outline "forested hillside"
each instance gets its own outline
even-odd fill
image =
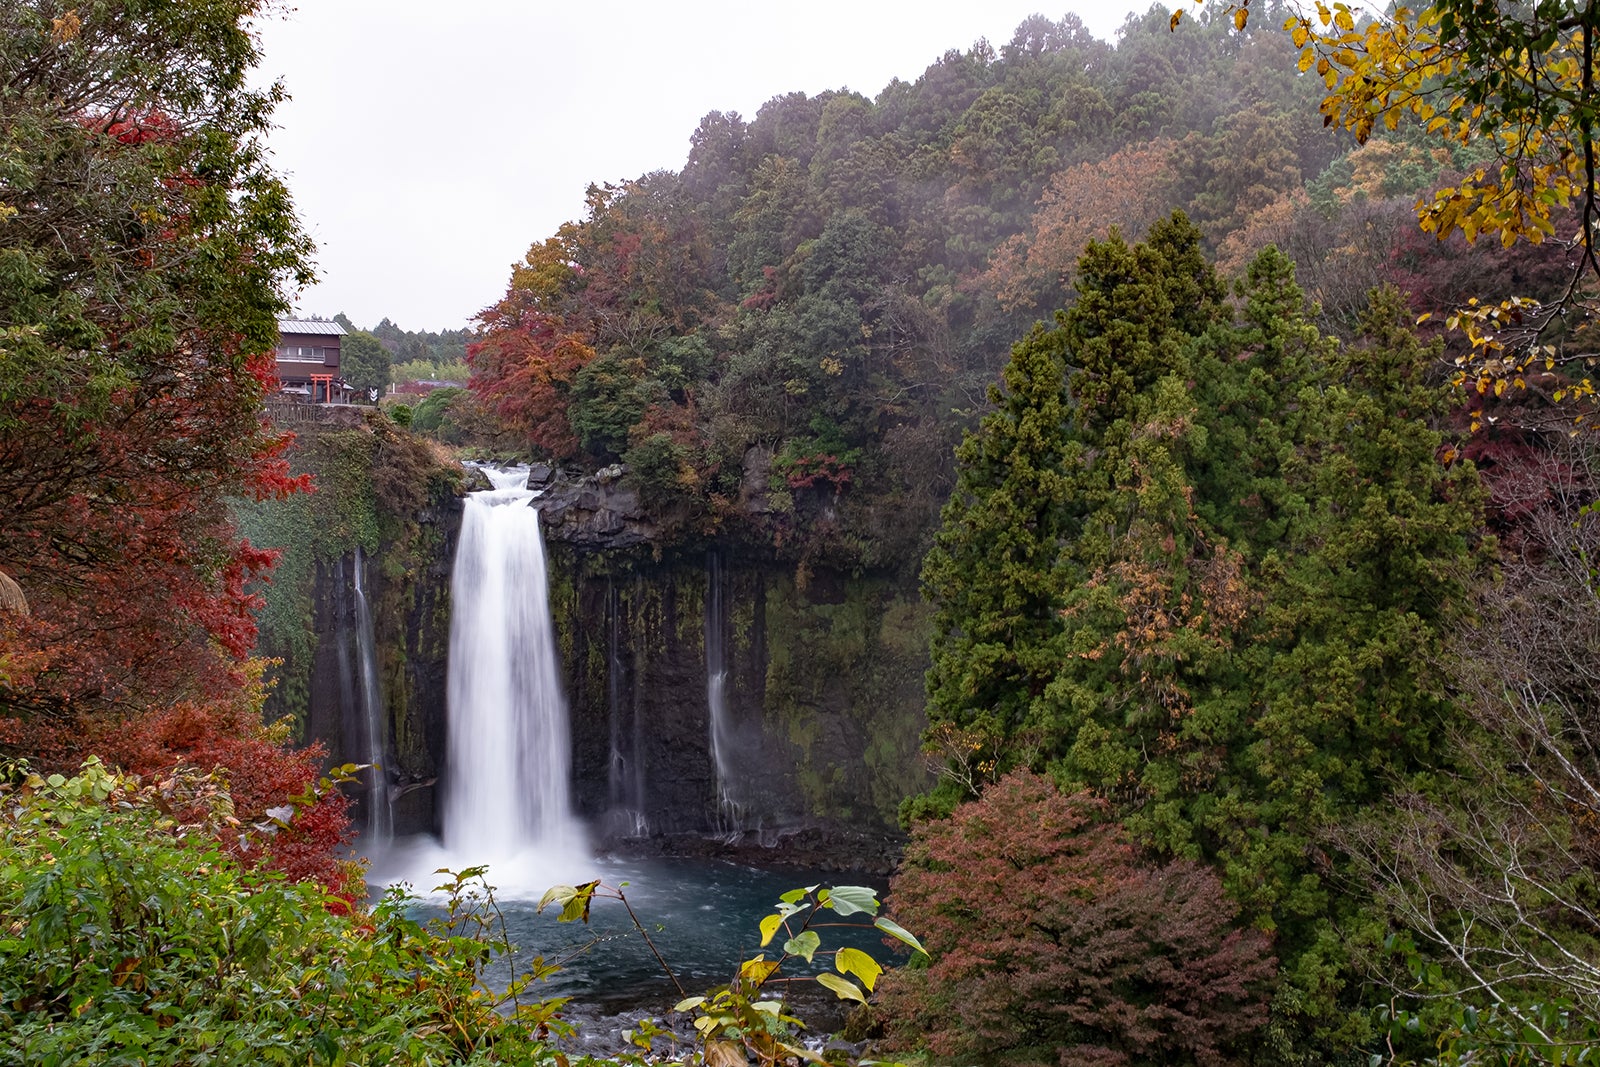
[[[1472,149],[1442,150],[1401,132],[1365,144],[1322,126],[1320,80],[1300,76],[1280,7],[1270,5],[1239,34],[1228,17],[1170,25],[1163,8],[1127,23],[1115,45],[1092,38],[1075,18],[1028,20],[1008,43],[948,52],[912,81],[894,81],[871,98],[849,91],[774,97],[752,118],[712,112],[693,133],[686,167],[589,188],[588,214],[532,245],[468,351],[476,394],[545,457],[595,466],[621,459],[633,481],[660,506],[685,508],[691,535],[736,525],[741,478],[770,483],[787,547],[858,567],[912,565],[954,480],[950,459],[961,432],[976,419],[1012,341],[1073,296],[1076,260],[1086,241],[1116,228],[1130,241],[1177,207],[1200,229],[1204,250],[1230,278],[1270,241],[1296,256],[1325,330],[1353,334],[1371,287],[1392,279],[1431,307],[1462,297],[1484,279],[1512,270],[1529,293],[1562,268],[1418,236],[1411,208],[1416,192],[1472,159]]]
[[[473,331],[350,330],[346,371],[357,387],[470,375],[470,385],[376,412],[283,405],[315,427],[298,443],[268,420],[276,320],[311,277],[311,247],[261,144],[282,88],[252,89],[254,0],[25,0],[0,7],[0,1046],[17,1063],[558,1063],[563,1007],[506,971],[505,914],[478,867],[443,875],[443,909],[425,924],[400,893],[367,903],[338,781],[289,736],[339,674],[314,669],[319,585],[341,586],[374,555],[391,685],[436,694],[450,609],[445,562],[465,449],[546,459],[544,483],[620,521],[566,547],[573,574],[552,599],[599,612],[581,669],[592,709],[622,708],[624,628],[694,652],[669,685],[633,662],[630,747],[616,718],[596,751],[613,767],[647,747],[706,767],[671,784],[713,802],[711,702],[747,690],[790,700],[784,725],[809,802],[836,805],[859,768],[813,757],[823,705],[864,771],[874,813],[902,789],[906,848],[883,915],[874,889],[811,885],[742,924],[762,947],[703,998],[677,983],[677,1037],[647,1021],[623,1032],[627,1063],[907,1062],[1125,1066],[1578,1065],[1600,1051],[1599,438],[1594,437],[1599,6],[1448,0],[1371,19],[1339,4],[1209,3],[1129,19],[1114,43],[1093,39],[1076,18],[1029,18],[1003,46],[979,42],[877,92],[779,95],[749,118],[713,111],[692,133],[685,167],[589,188],[586,215],[533,242]],[[852,1045],[802,1046],[784,969],[804,960],[855,1014]],[[407,785],[432,785],[440,697],[388,720]],[[914,952],[894,969],[811,928],[854,917]],[[917,726],[892,713],[927,646],[925,777],[908,757]],[[572,922],[613,890],[592,881],[545,895]],[[723,608],[728,559],[765,569],[744,604]],[[238,521],[271,534],[292,559],[241,538]],[[692,560],[654,596],[644,558],[664,572]],[[263,722],[273,678],[286,719]]]
[[[931,967],[893,980],[885,1023],[907,1047],[983,1062],[1042,1062],[1071,1047],[1088,1062],[1334,1062],[1432,1027],[1470,1060],[1481,1010],[1486,1038],[1551,1049],[1589,1034],[1565,1009],[1590,1003],[1588,940],[1595,935],[1586,841],[1589,744],[1575,709],[1537,726],[1535,708],[1574,709],[1575,665],[1515,654],[1496,538],[1519,547],[1518,580],[1548,592],[1575,574],[1547,568],[1553,524],[1590,502],[1588,446],[1556,448],[1589,409],[1552,406],[1585,393],[1586,306],[1573,300],[1576,256],[1541,240],[1579,226],[1577,136],[1556,162],[1518,169],[1581,91],[1555,64],[1550,97],[1497,88],[1540,78],[1511,63],[1501,81],[1473,79],[1518,47],[1557,63],[1563,40],[1438,5],[1412,23],[1357,22],[1350,11],[1267,4],[1131,18],[1113,44],[1092,39],[1075,19],[1030,19],[1000,48],[981,42],[877,93],[774,97],[752,118],[713,112],[699,124],[685,168],[590,188],[587,216],[534,243],[468,349],[474,395],[540,455],[592,469],[616,461],[654,507],[682,516],[685,540],[757,530],[792,559],[920,573],[935,621],[927,749],[944,778],[904,809],[914,840],[897,889],[938,947]],[[1167,978],[1174,968],[1214,974],[1211,1007]],[[1068,945],[1099,945],[1108,971],[1074,970]],[[1030,773],[1093,797],[1056,809]],[[1136,936],[1145,952],[1119,957],[1100,937]],[[1118,879],[1084,874],[1079,848],[1107,870],[1133,863]],[[1148,904],[1144,878],[1165,886],[1171,915]],[[767,488],[772,512],[749,515],[751,483]],[[949,880],[962,839],[976,867]],[[1058,894],[1075,893],[1091,910],[1062,914]],[[1497,894],[1494,874],[1531,865]],[[1495,678],[1529,696],[1493,696]]]

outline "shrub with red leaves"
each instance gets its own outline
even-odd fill
[[[227,781],[239,827],[220,843],[243,864],[280,871],[293,881],[315,881],[331,892],[352,901],[364,891],[352,868],[338,857],[352,835],[347,799],[338,789],[314,790],[326,753],[318,746],[291,750],[261,724],[259,683],[250,683],[218,698],[179,701],[168,707],[125,717],[88,713],[69,720],[0,718],[0,750],[24,756],[35,771],[71,774],[88,756],[97,756],[109,766],[144,777],[164,777],[183,767],[205,774],[220,772]],[[268,809],[294,808],[286,826],[275,823]]]
[[[184,704],[143,717],[110,736],[95,748],[103,759],[139,775],[166,774],[178,766],[225,773],[237,815],[245,828],[274,824],[267,809],[293,806],[293,816],[272,832],[253,831],[222,843],[246,866],[263,866],[283,872],[292,881],[313,880],[333,892],[353,899],[362,887],[350,884],[350,875],[336,855],[351,836],[347,798],[337,788],[307,796],[308,787],[317,781],[325,755],[320,746],[289,750],[261,728],[258,707],[249,700],[198,705]],[[305,796],[305,803],[291,804],[294,798]]]
[[[262,730],[249,653],[256,637],[252,583],[268,573],[275,555],[242,542],[228,517],[230,499],[266,500],[307,488],[307,479],[291,477],[283,453],[290,439],[263,419],[263,399],[275,390],[276,321],[290,294],[311,280],[311,244],[299,228],[288,192],[258,148],[278,90],[249,88],[258,2],[139,4],[113,0],[79,12],[36,2],[0,5],[0,31],[9,67],[0,134],[8,156],[0,188],[5,234],[0,310],[5,352],[0,361],[0,568],[12,590],[0,612],[0,755],[26,758],[34,770],[71,772],[91,753],[134,772],[166,775],[177,765],[229,772],[240,818],[256,822],[316,781],[316,754],[288,751]],[[342,800],[331,796],[306,803],[265,851],[266,861],[295,877],[342,883],[332,850],[344,833]]]
[[[1212,871],[1189,861],[1147,866],[1099,799],[1061,795],[1047,779],[1019,770],[989,788],[981,800],[963,805],[948,819],[918,826],[890,891],[898,921],[919,933],[932,958],[926,967],[905,967],[886,977],[879,987],[889,1040],[903,1050],[923,1046],[940,1062],[1073,1065],[1079,1067],[1228,1063],[1267,1019],[1266,994],[1277,967],[1266,934],[1234,926],[1236,911]]]

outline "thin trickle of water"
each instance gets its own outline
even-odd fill
[[[745,829],[747,803],[737,766],[734,726],[727,707],[725,645],[726,618],[722,561],[718,553],[708,552],[708,583],[705,613],[705,644],[708,716],[710,748],[716,775],[719,829],[726,832],[738,832]]]
[[[630,700],[628,704],[633,758],[628,777],[628,793],[631,810],[638,812],[633,827],[633,837],[646,837],[650,828],[646,810],[646,791],[644,717],[641,713],[640,687],[642,679],[637,671]]]
[[[448,784],[445,797],[443,845],[462,864],[494,864],[491,876],[501,885],[524,878],[536,880],[553,871],[580,863],[587,853],[583,835],[569,808],[570,748],[567,709],[561,686],[538,511],[530,505],[538,494],[526,489],[527,471],[483,470],[496,488],[468,495],[452,581],[452,614],[448,676]]]
[[[620,595],[615,586],[608,583],[606,604],[609,741],[608,776],[608,820],[614,834],[624,837],[643,837],[648,835],[648,821],[645,815],[643,749],[636,701],[629,699],[624,707],[625,670],[622,656]]]
[[[356,631],[360,676],[360,694],[364,720],[365,762],[371,765],[366,774],[364,837],[370,847],[384,848],[389,845],[394,834],[388,776],[386,714],[379,681],[373,622],[364,584],[365,559],[361,548],[357,546],[354,559],[354,595],[357,624]]]

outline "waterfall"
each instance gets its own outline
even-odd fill
[[[725,645],[726,620],[722,563],[718,553],[708,552],[708,583],[704,623],[709,739],[716,780],[719,830],[735,834],[746,829],[745,822],[747,801],[738,774],[734,726],[727,707]]]
[[[507,873],[538,879],[555,867],[581,860],[586,844],[569,806],[570,747],[566,705],[561,686],[538,511],[531,505],[538,493],[526,490],[527,471],[483,470],[496,488],[468,495],[452,581],[452,612],[448,674],[448,780],[444,808],[443,846],[462,863],[497,865],[492,876],[503,886]]]
[[[356,633],[360,679],[360,702],[363,710],[365,762],[371,765],[366,774],[364,837],[369,847],[386,848],[393,838],[392,812],[388,782],[386,711],[380,688],[372,617],[364,586],[365,561],[362,549],[357,545],[354,560],[354,595],[357,626]]]
[[[646,837],[649,831],[645,808],[644,748],[637,700],[631,686],[624,702],[625,669],[622,656],[620,595],[614,584],[608,582],[606,604],[607,650],[607,693],[609,726],[608,789],[608,820],[613,835],[625,838]]]

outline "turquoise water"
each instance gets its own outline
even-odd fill
[[[611,858],[588,861],[588,877],[599,877],[605,886],[620,890],[686,993],[693,995],[729,981],[742,961],[761,952],[759,921],[773,911],[784,891],[813,884],[872,884],[860,878],[805,872],[766,870],[715,861]],[[600,892],[593,902],[588,923],[556,921],[559,905],[538,913],[538,897],[524,885],[496,897],[510,940],[518,947],[514,958],[502,962],[491,981],[506,982],[513,966],[523,971],[537,955],[562,967],[535,996],[571,996],[577,1004],[632,1004],[674,998],[678,992],[614,893]],[[799,958],[785,964],[784,975],[800,976],[831,967],[831,950],[845,945],[864,950],[887,966],[903,958],[885,945],[883,936],[858,914],[844,918],[825,910],[816,921],[848,924],[844,926],[813,926],[823,942],[812,966]],[[780,932],[766,951],[769,959],[776,958],[785,935]],[[440,913],[439,904],[425,900],[418,908],[422,915]],[[410,884],[420,889],[432,888],[414,877]],[[495,870],[489,869],[488,882],[496,884]]]

